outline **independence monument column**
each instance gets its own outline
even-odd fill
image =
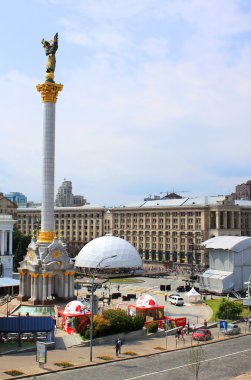
[[[43,123],[43,161],[42,184],[42,197],[41,230],[39,233],[38,239],[34,236],[28,247],[26,254],[18,269],[20,276],[20,287],[18,299],[33,304],[45,305],[59,300],[68,301],[76,298],[74,294],[74,264],[68,254],[66,244],[55,236],[54,217],[54,177],[55,155],[55,109],[58,93],[63,90],[63,85],[54,83],[54,74],[56,63],[55,55],[58,48],[58,34],[56,34],[53,40],[49,41],[42,40],[48,60],[46,70],[46,78],[45,83],[37,85],[37,89],[41,94],[44,106]]]
[[[56,34],[53,41],[48,42],[43,39],[42,41],[48,60],[46,71],[46,80],[44,84],[37,85],[37,89],[41,94],[44,105],[43,126],[43,160],[42,183],[42,200],[41,223],[41,229],[38,240],[39,243],[51,243],[53,240],[55,235],[54,228],[54,178],[55,156],[55,108],[58,94],[63,88],[63,84],[56,84],[54,81],[54,74],[56,63],[55,55],[58,48],[58,34]]]

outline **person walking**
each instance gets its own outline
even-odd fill
[[[182,329],[181,332],[181,340],[185,341],[184,337],[185,333],[184,329]]]
[[[121,344],[120,338],[118,338],[115,345],[116,356],[118,357],[120,352]]]
[[[179,327],[177,330],[177,337],[179,341],[180,339],[181,334],[181,330]]]

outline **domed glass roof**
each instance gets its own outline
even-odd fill
[[[142,261],[139,254],[135,248],[131,244],[125,240],[111,235],[105,235],[105,236],[97,238],[93,240],[84,246],[76,257],[75,264],[76,267],[94,268],[137,268],[142,266]]]

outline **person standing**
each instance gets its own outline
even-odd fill
[[[118,338],[116,342],[115,348],[116,352],[116,356],[118,357],[121,352],[121,348],[122,342],[120,338]]]
[[[177,330],[177,337],[179,341],[180,339],[181,334],[181,330],[179,327]]]

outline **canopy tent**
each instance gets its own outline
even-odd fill
[[[73,318],[77,317],[82,319],[85,318],[89,319],[90,313],[89,308],[90,308],[89,304],[85,304],[79,301],[75,300],[68,303],[63,311],[59,311],[58,313],[62,318],[62,322],[61,326],[63,330],[70,334],[76,333],[76,329],[73,322]]]
[[[201,298],[200,292],[199,294],[194,288],[190,288],[192,289],[186,293],[186,295],[188,298],[189,302],[198,302]]]
[[[144,294],[146,295],[141,295],[137,300],[135,304],[130,304],[128,307],[128,313],[131,315],[142,316],[145,320],[149,317],[151,317],[155,320],[159,320],[164,318],[164,306],[158,304],[155,298],[148,294]]]

